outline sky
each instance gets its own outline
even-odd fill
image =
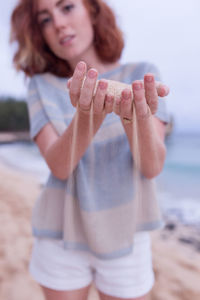
[[[180,133],[200,133],[200,99],[199,94],[200,62],[200,20],[199,16],[200,6],[200,0],[169,0],[165,1],[155,0],[105,0],[114,10],[116,14],[118,23],[124,33],[125,39],[125,47],[121,61],[124,62],[132,62],[147,61],[156,65],[159,69],[162,77],[162,81],[170,87],[170,94],[166,100],[169,113],[174,117],[174,131]],[[11,95],[18,98],[26,97],[26,86],[23,75],[15,71],[12,65],[12,57],[15,47],[9,44],[9,21],[12,10],[16,3],[16,0],[0,1],[0,95]]]

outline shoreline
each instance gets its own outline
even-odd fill
[[[173,216],[174,221],[177,221],[183,224],[195,225],[200,227],[200,195],[198,187],[197,177],[194,172],[192,179],[188,181],[188,173],[181,174],[181,168],[178,174],[175,167],[175,176],[167,164],[163,171],[156,180],[157,184],[158,200],[161,206],[162,212],[165,217],[169,216]],[[13,141],[9,143],[0,143],[0,163],[1,163],[10,168],[21,173],[34,175],[39,180],[41,185],[45,184],[50,172],[48,166],[42,158],[37,147],[32,140],[27,142]],[[25,136],[27,136],[28,132],[20,132],[17,138]],[[11,140],[13,138],[13,134],[11,133],[8,135]],[[5,138],[5,135],[1,136]],[[176,166],[176,160],[174,163]]]
[[[31,142],[31,139],[28,131],[21,131],[17,132],[0,132],[0,144],[11,143],[23,141]]]
[[[173,217],[173,221],[177,221],[180,223],[187,225],[191,225],[200,226],[200,195],[197,184],[194,181],[195,187],[192,182],[188,182],[188,188],[187,192],[189,193],[190,189],[192,193],[189,194],[185,193],[179,189],[181,181],[174,177],[172,182],[168,181],[170,174],[167,174],[168,177],[163,173],[160,178],[157,178],[157,186],[158,200],[160,204],[163,216],[167,218],[169,216]],[[25,175],[30,174],[34,176],[40,183],[43,186],[48,179],[48,177],[50,172],[48,166],[42,158],[38,150],[36,145],[33,143],[20,143],[14,143],[2,144],[2,149],[0,146],[0,162],[6,166]]]

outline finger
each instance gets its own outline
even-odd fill
[[[94,103],[93,107],[94,113],[98,113],[97,114],[101,113],[104,109],[104,103],[107,90],[108,86],[108,82],[105,80],[100,80],[98,84],[96,93],[94,99]]]
[[[170,91],[169,87],[160,82],[156,81],[156,87],[158,95],[158,96],[163,97],[167,96],[168,95]]]
[[[106,95],[105,100],[105,112],[107,113],[111,113],[113,111],[114,97],[113,95]]]
[[[152,114],[155,114],[157,110],[158,106],[158,96],[156,87],[155,82],[154,75],[150,73],[149,73],[144,76],[144,80],[145,96],[147,103],[148,104]]]
[[[69,80],[68,78],[67,85],[67,89],[70,89],[72,80],[72,76]]]
[[[159,97],[164,97],[168,95],[170,91],[169,87],[166,85],[158,81],[155,81],[157,92]],[[143,82],[143,80],[138,80],[141,82]]]
[[[95,87],[98,74],[97,70],[93,69],[90,69],[88,72],[82,88],[79,100],[79,106],[84,112],[84,110],[86,111],[90,110],[91,104],[93,97]]]
[[[121,110],[120,114],[122,118],[130,119],[131,121],[133,113],[132,99],[132,95],[130,90],[128,89],[126,89],[122,91],[121,98]]]
[[[121,99],[118,95],[114,100],[113,111],[118,115],[120,115],[120,107]]]
[[[144,85],[143,82],[136,80],[138,81],[133,82],[132,84],[134,99],[136,115],[138,120],[140,119],[144,119],[149,117],[149,108],[147,103],[145,97]]]
[[[69,92],[72,105],[76,107],[77,104],[79,99],[83,82],[86,72],[87,67],[85,63],[81,61],[77,65],[74,72],[70,86],[70,90]]]

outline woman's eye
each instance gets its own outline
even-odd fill
[[[71,5],[67,5],[63,7],[63,10],[68,12],[72,10],[74,7],[74,6],[72,3]]]
[[[44,18],[44,19],[40,21],[40,25],[43,26],[44,26],[50,22],[52,20],[48,17],[46,18]]]

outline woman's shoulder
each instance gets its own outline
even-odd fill
[[[124,68],[126,69],[130,69],[130,71],[135,72],[135,71],[146,72],[151,72],[151,70],[158,70],[157,66],[154,63],[145,61],[142,61],[138,62],[131,62],[124,64]]]
[[[62,78],[55,75],[51,73],[44,73],[40,74],[36,74],[31,77],[29,83],[29,87],[33,86],[38,89],[41,90],[41,89],[50,90],[58,91],[62,91],[66,92],[67,90],[67,78]]]
[[[134,81],[135,80],[139,80],[143,79],[143,78],[146,73],[154,73],[156,76],[160,74],[159,73],[158,69],[154,63],[149,62],[145,61],[140,61],[142,62],[131,62],[124,65],[124,69],[123,73],[126,73],[127,77],[128,77],[130,82]]]
[[[135,80],[138,80],[143,79],[144,75],[145,74],[149,72],[152,73],[158,73],[158,70],[154,64],[149,62],[143,61],[139,62],[129,62],[121,64],[118,68],[106,74],[105,78],[106,77],[109,79],[120,81],[130,84],[131,83]]]
[[[41,74],[36,74],[31,77],[30,82],[35,82],[41,84],[51,85],[56,87],[57,86],[66,86],[67,80],[68,80],[67,78],[59,77],[51,73],[43,73]]]

